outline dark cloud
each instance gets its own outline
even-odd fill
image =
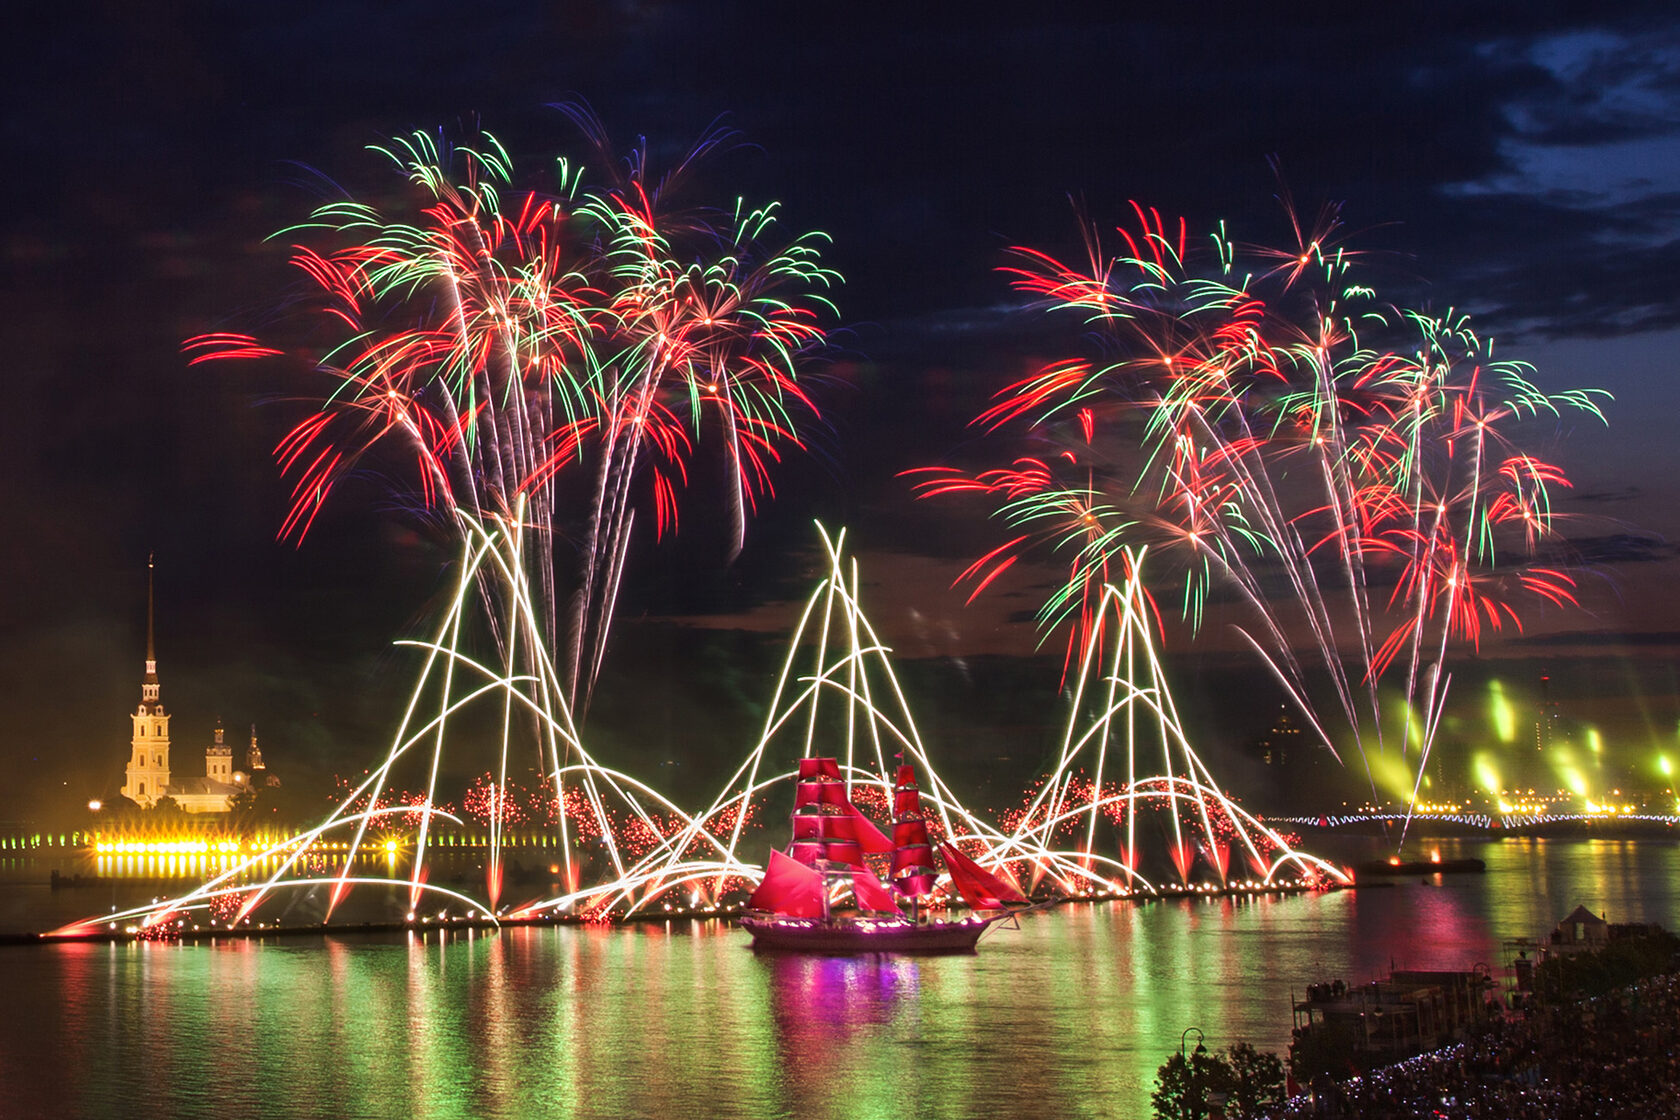
[[[1648,535],[1625,533],[1588,538],[1572,538],[1567,541],[1568,556],[1577,563],[1593,567],[1670,561],[1680,555],[1680,549],[1670,542]]]
[[[1570,491],[1570,502],[1584,505],[1621,503],[1638,500],[1644,493],[1644,489],[1637,485],[1629,485],[1612,490],[1596,490],[1592,491],[1576,490]]]
[[[1680,631],[1655,631],[1632,633],[1621,630],[1595,630],[1591,631],[1569,631],[1550,634],[1522,636],[1511,640],[1511,645],[1525,647],[1594,647],[1615,649],[1626,647],[1659,648],[1680,646]]]

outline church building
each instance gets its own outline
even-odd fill
[[[154,807],[161,799],[170,798],[188,813],[229,813],[235,798],[244,788],[278,785],[278,779],[268,774],[261,755],[254,725],[242,769],[233,766],[233,748],[224,741],[224,731],[218,719],[212,743],[205,750],[205,774],[179,777],[171,771],[169,726],[170,717],[161,701],[154,642],[153,563],[148,561],[147,646],[141,700],[132,717],[133,735],[122,795],[144,808]]]

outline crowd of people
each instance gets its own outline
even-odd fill
[[[1525,1011],[1520,1017],[1499,1019],[1468,1040],[1347,1081],[1322,1080],[1269,1114],[1276,1120],[1301,1120],[1320,1117],[1356,1117],[1368,1120],[1435,1118],[1566,1120],[1609,1117],[1680,1118],[1680,973],[1669,973],[1593,999]]]

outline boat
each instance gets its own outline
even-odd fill
[[[852,803],[836,759],[811,756],[800,760],[792,822],[793,839],[786,852],[772,850],[763,880],[750,899],[740,923],[751,935],[753,949],[829,954],[974,952],[982,933],[1032,904],[1012,883],[984,869],[950,843],[939,847],[954,888],[974,912],[956,919],[928,913],[923,902],[932,894],[940,874],[927,830],[914,770],[909,764],[899,765],[894,780],[891,840]],[[883,883],[863,857],[890,854],[889,883]],[[834,901],[849,886],[854,907],[844,910]]]
[[[1397,856],[1392,856],[1385,860],[1368,861],[1357,864],[1355,870],[1356,881],[1372,878],[1447,873],[1483,873],[1487,867],[1483,860],[1472,858],[1442,859],[1437,853],[1428,860],[1404,860]]]

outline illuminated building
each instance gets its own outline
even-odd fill
[[[1285,707],[1277,721],[1257,745],[1262,763],[1271,766],[1282,766],[1287,764],[1290,756],[1297,753],[1301,741],[1300,732]]]
[[[153,562],[148,560],[147,645],[141,700],[133,715],[133,735],[122,795],[145,809],[168,797],[188,813],[226,813],[232,809],[234,800],[247,784],[278,785],[278,780],[266,772],[253,726],[245,770],[233,769],[232,748],[224,742],[224,731],[218,720],[212,744],[206,749],[205,775],[173,779],[170,763],[169,715],[161,701],[155,654],[154,623]]]
[[[160,699],[160,685],[156,668],[154,630],[153,561],[148,559],[148,613],[147,646],[141,701],[133,717],[132,755],[126,771],[126,781],[120,793],[125,797],[148,809],[165,796],[169,782],[169,717]]]

